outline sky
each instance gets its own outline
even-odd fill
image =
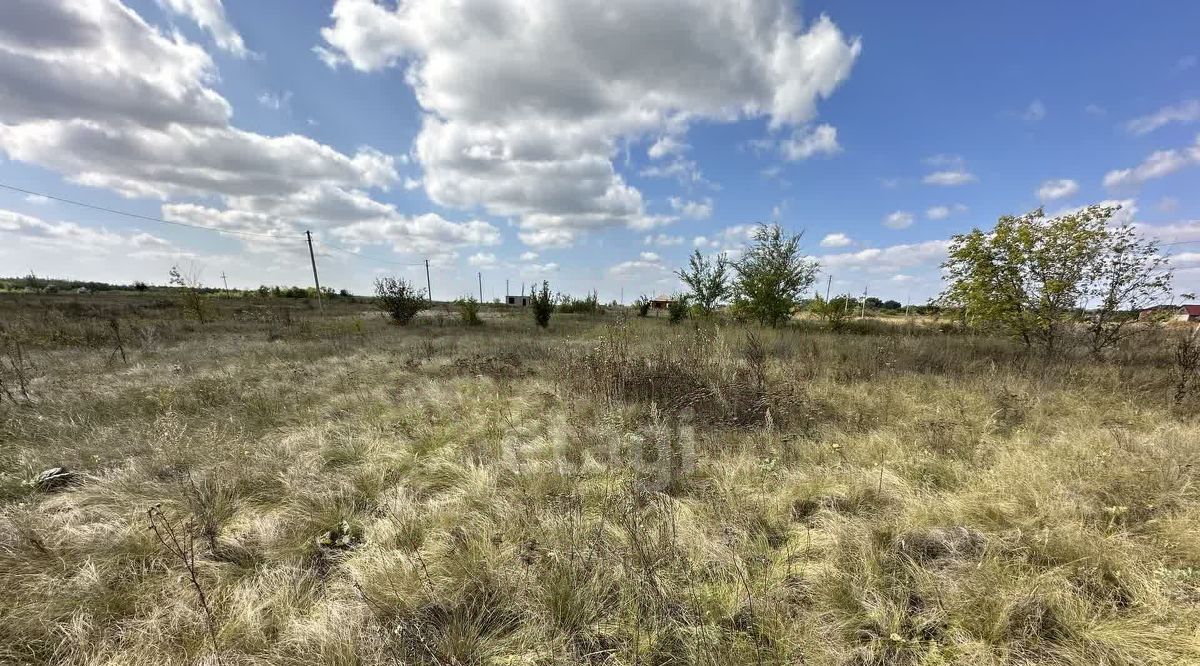
[[[821,263],[820,289],[922,303],[941,292],[940,267],[951,236],[1042,206],[1052,215],[1102,201],[1123,206],[1116,217],[1171,245],[1177,294],[1200,289],[1200,3],[1046,3],[699,0],[5,0],[0,10],[0,186],[0,207],[0,273],[163,284],[173,264],[195,271],[208,286],[309,285],[311,270],[304,231],[312,231],[323,286],[369,294],[374,278],[388,273],[425,285],[427,259],[435,299],[483,294],[486,301],[546,279],[554,290],[580,295],[595,289],[605,301],[681,290],[674,272],[693,250],[738,256],[758,223],[776,223],[803,236],[803,250]],[[138,218],[65,203],[56,197],[144,217]]]

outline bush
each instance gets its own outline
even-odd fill
[[[677,324],[687,317],[689,306],[689,299],[687,295],[677,295],[673,300],[669,302],[668,309],[668,321],[672,324]]]
[[[637,309],[637,316],[643,318],[647,317],[651,306],[651,303],[649,297],[643,296],[634,303]]]
[[[547,281],[544,281],[540,291],[536,291],[531,288],[531,304],[535,320],[538,326],[543,328],[547,328],[549,323],[550,317],[554,309],[554,304],[552,299]]]
[[[480,302],[473,297],[459,298],[456,302],[458,306],[462,323],[468,326],[475,326],[482,325],[482,321],[478,315],[480,308]]]
[[[429,303],[418,289],[405,280],[392,277],[382,277],[375,280],[375,303],[378,308],[389,315],[393,321],[402,326],[407,325],[418,312],[427,308]]]
[[[582,299],[574,299],[567,296],[563,296],[559,299],[558,310],[563,313],[576,314],[603,314],[603,309],[599,303],[597,294],[594,292]]]

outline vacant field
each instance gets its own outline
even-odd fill
[[[0,296],[6,343],[0,409],[0,662],[20,664],[1200,664],[1200,431],[1194,396],[1175,401],[1178,378],[1168,339],[1144,339],[1108,361],[1031,359],[1003,340],[938,332],[934,325],[880,325],[834,336],[811,322],[778,331],[636,319],[555,317],[548,332],[535,329],[531,317],[484,310],[485,326],[461,327],[450,310],[397,329],[359,303],[335,302],[323,313],[301,302],[214,299],[219,316],[206,324],[186,320],[163,295]],[[29,482],[56,465],[75,473],[59,486]]]

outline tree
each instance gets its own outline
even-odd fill
[[[813,283],[819,264],[801,255],[800,246],[801,235],[787,235],[779,225],[760,225],[754,232],[754,243],[739,260],[732,264],[737,274],[735,293],[739,312],[744,312],[746,317],[771,326],[779,326],[789,320],[801,294]]]
[[[1126,312],[1135,311],[1170,299],[1172,274],[1166,257],[1161,255],[1158,242],[1141,238],[1130,224],[1123,224],[1117,227],[1106,227],[1105,239],[1091,273],[1091,282],[1087,297],[1096,301],[1087,325],[1089,349],[1093,355],[1100,355],[1104,349],[1117,346],[1137,329],[1127,325],[1136,320],[1136,314]]]
[[[689,266],[674,273],[692,290],[689,297],[701,314],[710,315],[714,312],[718,304],[728,296],[730,292],[728,269],[729,263],[725,253],[717,255],[714,260],[707,260],[698,249],[689,257]]]
[[[668,304],[668,322],[671,324],[677,324],[683,321],[687,316],[690,304],[690,295],[680,294],[675,296]]]
[[[169,272],[169,284],[180,289],[180,304],[184,311],[194,317],[202,324],[207,321],[207,302],[203,292],[199,269],[193,265],[182,271],[179,266],[172,266]]]
[[[423,290],[418,289],[406,280],[388,276],[375,279],[376,307],[389,315],[394,322],[404,327],[422,310],[426,309],[429,305],[423,294]]]
[[[550,320],[551,315],[555,307],[547,281],[544,281],[540,290],[538,292],[532,284],[530,297],[532,309],[536,324],[542,328],[547,328]]]
[[[1061,351],[1074,324],[1069,316],[1091,297],[1101,299],[1096,317],[1090,328],[1096,351],[1117,342],[1123,333],[1115,315],[1120,308],[1146,299],[1169,283],[1165,259],[1157,257],[1157,245],[1140,240],[1129,226],[1110,228],[1106,224],[1119,207],[1092,206],[1054,218],[1046,218],[1041,209],[1019,216],[1003,216],[989,234],[978,229],[952,238],[947,262],[943,264],[950,285],[940,298],[944,305],[963,308],[967,321],[991,324],[1020,339],[1028,347],[1038,347],[1051,354]]]
[[[833,330],[840,330],[851,316],[848,297],[844,296],[838,296],[827,300],[818,295],[809,303],[809,310],[826,321]]]
[[[480,303],[472,296],[468,296],[460,298],[455,302],[459,309],[460,317],[463,324],[469,326],[478,326],[483,324],[483,320],[479,317]]]
[[[880,307],[884,310],[894,311],[902,309],[903,305],[898,301],[889,299],[889,300],[884,301]]]

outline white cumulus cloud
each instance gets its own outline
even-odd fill
[[[1048,201],[1070,197],[1079,192],[1079,185],[1074,179],[1058,179],[1044,181],[1035,193],[1040,201]]]
[[[848,76],[862,48],[858,38],[847,38],[828,16],[821,16],[805,26],[792,3],[781,0],[750,0],[734,3],[691,0],[494,0],[485,4],[411,0],[394,5],[366,0],[337,0],[317,53],[328,63],[370,72],[390,67],[404,68],[425,115],[415,146],[428,196],[439,205],[483,210],[518,220],[522,241],[535,246],[565,246],[587,230],[617,226],[645,228],[661,222],[649,220],[641,192],[614,169],[613,159],[629,138],[671,135],[671,141],[652,145],[653,156],[677,160],[651,174],[699,178],[695,166],[679,160],[683,127],[692,121],[726,122],[764,116],[773,128],[801,128],[815,117],[818,101],[831,95]]]
[[[898,230],[910,227],[914,223],[914,218],[913,214],[905,211],[895,211],[884,217],[883,225],[889,228]]]
[[[820,247],[833,248],[839,248],[848,246],[853,243],[852,239],[844,233],[830,233],[823,237],[823,238],[820,242]]]

